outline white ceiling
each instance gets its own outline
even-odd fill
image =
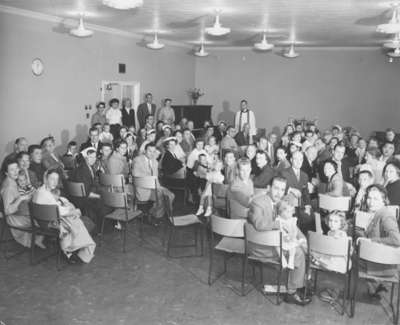
[[[144,0],[144,5],[138,9],[123,11],[105,7],[100,0],[0,0],[0,5],[22,9],[63,18],[67,21],[78,16],[79,11],[86,11],[88,23],[137,34],[150,40],[149,30],[160,29],[160,39],[189,44],[200,41],[203,28],[213,25],[214,19],[214,9],[221,8],[221,24],[232,29],[231,34],[220,38],[206,36],[206,40],[211,42],[209,46],[228,47],[249,47],[261,37],[261,31],[265,28],[269,31],[268,40],[277,45],[283,45],[293,36],[304,46],[330,46],[334,47],[359,46],[377,46],[390,37],[375,32],[376,25],[387,22],[391,16],[390,2],[375,0],[190,0]],[[52,32],[68,32],[61,28],[53,28]]]

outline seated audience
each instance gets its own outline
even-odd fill
[[[180,144],[182,148],[186,155],[187,157],[193,149],[194,147],[194,143],[195,141],[193,136],[190,130],[186,128],[187,129],[183,129],[183,138],[181,143]]]
[[[29,152],[19,152],[17,156],[18,167],[19,167],[21,173],[24,173],[28,184],[33,186],[38,184],[39,182],[36,175],[33,171],[30,170],[30,163],[31,165],[30,157],[28,153]]]
[[[154,129],[149,129],[148,131],[147,129],[146,137],[145,141],[143,141],[140,147],[139,153],[142,154],[145,152],[145,146],[149,143],[155,143],[156,137],[156,130]]]
[[[383,184],[384,180],[383,179],[383,169],[386,163],[381,160],[380,161],[381,153],[379,149],[380,148],[373,147],[372,148],[367,150],[367,152],[365,156],[365,160],[366,164],[370,166],[374,175],[374,180],[376,184]]]
[[[276,148],[276,155],[275,153],[276,161],[274,167],[275,171],[279,174],[280,173],[285,169],[289,168],[290,167],[290,163],[287,158],[287,155],[286,150],[283,146]]]
[[[251,163],[251,175],[254,175],[259,172],[256,161],[256,155],[257,149],[255,145],[253,144],[248,146],[247,147],[245,153],[245,157],[249,159]]]
[[[332,196],[337,197],[350,196],[350,193],[346,183],[344,181],[342,176],[339,172],[337,163],[333,160],[328,160],[324,162],[323,168],[324,174],[324,179],[326,179],[326,183],[321,183],[320,190],[319,192]]]
[[[234,153],[231,151],[226,151],[224,157],[224,166],[222,172],[224,176],[224,184],[231,184],[238,174],[237,166]]]
[[[107,164],[106,162],[107,171],[109,174],[114,175],[118,175],[122,174],[124,177],[126,181],[128,181],[129,171],[129,167],[128,162],[126,158],[127,149],[127,145],[126,141],[122,140],[118,140],[115,145],[115,149],[111,156],[108,159]]]
[[[24,152],[28,151],[28,142],[26,138],[22,137],[15,139],[14,146],[14,151],[6,156],[3,161],[2,164],[0,172],[0,184],[6,171],[6,165],[8,161],[14,161],[16,158],[18,153],[20,152]]]
[[[366,211],[367,209],[366,198],[366,191],[368,187],[374,183],[373,175],[371,171],[367,170],[360,170],[358,174],[358,189],[354,198],[353,204],[352,205],[354,210]]]
[[[64,168],[64,164],[62,163],[61,159],[55,152],[55,141],[54,137],[50,136],[45,138],[41,141],[42,153],[42,164],[45,168],[46,170],[51,169],[57,169],[58,172],[61,177],[59,180],[69,178],[66,176],[68,176]]]
[[[110,174],[108,168],[108,160],[112,154],[113,152],[112,144],[110,143],[103,143],[101,150],[101,154],[100,158],[97,159],[95,164],[94,169],[96,172],[96,179],[98,178],[101,173],[108,174]]]
[[[176,138],[172,137],[169,138],[164,141],[164,145],[166,149],[165,153],[162,159],[161,166],[164,173],[164,175],[168,176],[172,175],[185,167],[181,160],[178,159],[175,154],[175,147],[177,143],[177,142]]]
[[[239,149],[239,147],[234,138],[236,133],[236,131],[234,127],[233,126],[229,126],[227,129],[226,134],[223,139],[222,139],[220,144],[221,148],[221,150],[228,150],[238,153]]]
[[[60,196],[60,192],[58,189],[59,175],[56,169],[51,169],[46,172],[44,178],[44,184],[37,190],[33,196],[32,201],[37,204],[50,205],[57,205],[60,213],[60,224],[55,220],[49,222],[49,227],[53,227],[59,229],[60,233],[60,245],[61,249],[68,258],[70,262],[74,262],[81,261],[88,264],[93,258],[96,245],[81,218],[81,211],[75,208],[73,204],[69,202],[66,198]]]
[[[253,143],[253,140],[251,135],[250,134],[250,127],[248,123],[244,123],[241,131],[237,132],[237,133],[234,138],[238,146],[241,147],[248,146],[248,145]]]

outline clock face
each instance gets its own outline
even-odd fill
[[[42,61],[38,58],[37,58],[32,61],[32,71],[34,75],[39,76],[43,73],[44,69],[44,66]]]

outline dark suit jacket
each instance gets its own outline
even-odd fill
[[[164,173],[164,175],[172,175],[183,167],[183,163],[178,159],[174,157],[172,153],[170,151],[166,150],[162,160],[161,166]]]
[[[86,142],[82,143],[80,147],[80,151],[81,151],[89,147],[92,147],[92,144],[89,138]],[[97,150],[97,154],[96,152],[97,157],[100,157],[101,155],[101,151],[100,151],[102,147],[103,144],[99,141],[98,143]]]
[[[316,178],[318,173],[317,172],[318,170],[316,161],[315,161],[310,165],[309,161],[305,155],[304,156],[303,163],[301,169],[302,171],[306,173],[310,181],[312,178]]]
[[[257,188],[265,188],[268,186],[275,175],[275,173],[274,169],[267,164],[259,171],[253,179],[254,187]]]
[[[141,103],[138,107],[137,111],[137,115],[138,121],[140,125],[140,128],[144,128],[146,123],[145,120],[146,116],[150,114],[153,115],[155,115],[156,107],[156,105],[152,103],[151,106],[151,112],[149,112],[148,108],[147,103]]]
[[[126,112],[126,109],[121,109],[122,117],[122,123],[123,125],[128,127],[132,126],[136,127],[135,122],[135,113],[134,109],[130,109],[128,114],[127,110]]]
[[[95,182],[95,180],[90,171],[89,167],[86,162],[83,162],[77,167],[73,170],[71,175],[70,180],[75,182],[79,182],[83,183],[85,188],[86,194],[88,196],[90,192],[98,192],[98,188]],[[93,170],[93,175],[95,175],[94,171]]]
[[[300,171],[300,179],[298,180],[296,176],[292,167],[290,167],[282,171],[281,175],[287,179],[287,186],[286,190],[287,190],[291,187],[297,189],[301,192],[302,195],[301,200],[301,207],[304,207],[306,205],[310,205],[310,195],[308,189],[308,182],[309,180],[307,174],[302,171]]]

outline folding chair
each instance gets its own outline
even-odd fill
[[[108,191],[113,192],[125,192],[125,180],[123,174],[117,175],[100,174],[99,181],[99,182],[101,186],[106,188]]]
[[[126,240],[128,224],[131,221],[137,219],[142,218],[144,212],[134,209],[134,204],[132,204],[132,208],[130,208],[127,193],[118,193],[105,191],[101,191],[101,198],[106,206],[115,209],[114,211],[104,217],[102,222],[101,231],[101,238],[100,243],[102,240],[104,231],[104,227],[105,219],[109,219],[117,221],[124,223],[123,236],[123,252],[126,253]],[[142,230],[140,224],[139,231],[139,235],[141,240],[143,240]]]
[[[212,191],[213,209],[218,211],[222,210],[227,216],[227,210],[228,206],[227,199],[227,192],[228,186],[229,185],[225,184],[212,183],[211,186]]]
[[[323,194],[319,194],[319,208],[324,210],[331,211],[337,210],[339,211],[348,212],[350,208],[351,197],[334,197],[329,195]]]
[[[361,238],[358,240],[357,251],[357,259],[355,267],[356,269],[355,276],[356,274],[354,291],[352,297],[351,312],[350,316],[353,317],[355,312],[355,297],[357,293],[359,279],[372,280],[378,282],[384,282],[391,283],[390,307],[391,307],[393,315],[393,323],[398,324],[399,314],[400,292],[400,279],[398,269],[400,262],[400,252],[399,248],[386,245],[379,243],[373,242],[367,239]],[[392,276],[382,276],[369,274],[368,271],[360,268],[360,260],[365,262],[376,263],[384,265],[392,265],[396,269]],[[397,283],[397,294],[396,311],[393,304],[394,289]]]
[[[279,230],[261,231],[256,231],[252,225],[248,223],[245,223],[245,260],[243,274],[246,273],[248,262],[258,263],[260,266],[260,274],[261,278],[260,283],[260,292],[264,295],[262,288],[263,282],[264,284],[263,275],[264,265],[271,265],[278,269],[276,282],[277,288],[276,304],[280,305],[281,302],[280,297],[280,292],[281,278],[283,269],[282,264],[282,234]],[[268,252],[268,256],[262,257],[254,255],[249,245],[257,245],[257,251],[264,250]]]
[[[143,177],[133,177],[133,181],[135,192],[135,202],[141,211],[142,210],[145,215],[147,215],[154,202],[158,203],[158,196],[157,185],[158,181],[156,176],[145,176]],[[143,190],[148,191],[148,196],[149,196],[148,200],[138,200],[138,190]],[[154,191],[154,199],[151,198],[151,191]]]
[[[209,267],[208,284],[211,285],[227,272],[227,264],[228,256],[231,257],[237,255],[242,256],[243,268],[244,266],[245,245],[244,238],[244,225],[246,221],[245,219],[230,219],[219,217],[212,214],[211,219],[210,237],[209,248],[210,252],[209,256],[210,260]],[[214,251],[222,252],[224,259],[224,268],[222,272],[216,275],[216,278],[212,280],[212,274],[214,255]],[[242,284],[240,293],[243,297],[245,295],[244,288],[244,283],[243,279],[244,275],[242,275]],[[215,235],[222,236],[215,246]]]
[[[50,257],[57,254],[56,264],[57,266],[57,270],[60,270],[61,252],[62,254],[59,239],[60,239],[60,235],[58,227],[60,224],[60,219],[59,210],[57,205],[48,205],[38,204],[31,202],[29,208],[30,206],[30,213],[32,228],[31,251],[31,264],[37,264],[41,261]],[[55,252],[43,257],[39,261],[34,261],[35,239],[37,235],[41,235],[55,239],[56,244],[56,248]]]
[[[171,190],[182,191],[183,193],[183,204],[186,205],[187,193],[188,191],[186,181],[186,168],[181,168],[181,169],[174,173],[175,174],[168,175],[164,175],[164,186]]]
[[[86,193],[84,183],[79,182],[65,181],[65,185],[66,191],[69,197],[73,199],[77,198],[79,202],[80,200],[78,199],[86,198]],[[81,211],[85,214],[87,214],[86,207],[84,204],[80,204],[79,208],[83,209],[85,211]]]
[[[337,238],[309,231],[308,234],[308,248],[307,271],[308,275],[310,271],[314,271],[314,292],[316,292],[318,272],[329,272],[344,275],[344,288],[341,315],[344,314],[346,306],[346,300],[350,293],[351,271],[351,250],[352,242],[350,237]],[[315,254],[324,255],[340,259],[345,258],[345,265],[336,268],[334,267],[330,268],[329,265],[324,266],[322,263],[318,263],[318,258],[313,259],[312,256],[319,256]],[[308,292],[308,285],[306,289]]]
[[[173,258],[191,257],[198,256],[203,256],[203,225],[196,215],[192,214],[177,216],[172,216],[172,212],[170,209],[166,209],[167,211],[166,215],[167,219],[165,223],[165,232],[169,232],[167,244],[167,256]],[[175,234],[179,231],[185,229],[193,229],[194,239],[194,244],[174,244]],[[171,256],[171,249],[190,248],[190,247],[195,248],[195,254],[189,255]],[[200,236],[200,255],[197,255],[198,239],[199,234]]]

